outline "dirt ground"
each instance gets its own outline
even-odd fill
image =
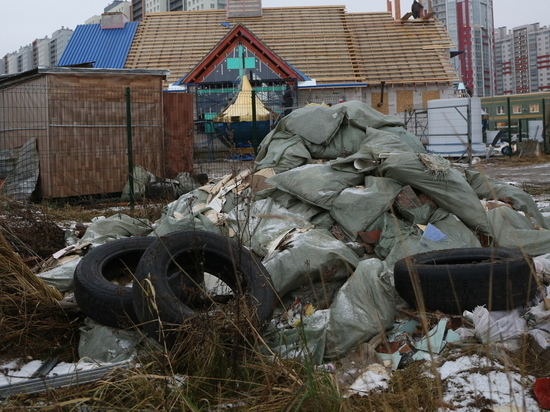
[[[508,183],[512,183],[519,186],[524,185],[547,187],[550,189],[550,156],[545,156],[538,158],[499,158],[487,160],[482,159],[480,164],[471,166],[473,169],[482,171],[491,177]]]

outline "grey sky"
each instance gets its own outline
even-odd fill
[[[27,0],[25,1],[3,1],[0,7],[0,57],[13,52],[39,38],[50,37],[53,32],[63,26],[74,30],[76,26],[94,15],[99,15],[112,1],[106,0]],[[508,28],[538,22],[542,26],[550,26],[550,0],[544,0],[494,0],[495,22],[496,27],[507,26]],[[386,0],[263,0],[263,7],[313,6],[318,5],[345,5],[348,12],[367,12],[386,11]],[[408,11],[412,0],[401,0],[401,8],[402,12]]]

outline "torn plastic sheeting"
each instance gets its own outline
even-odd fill
[[[0,151],[0,180],[4,180],[1,190],[4,195],[13,199],[20,201],[29,201],[33,192],[36,188],[39,174],[39,159],[35,137],[24,143],[22,146],[12,149],[8,149]]]
[[[363,141],[367,138],[365,131],[361,129],[348,124],[342,124],[328,144],[315,144],[304,139],[304,144],[313,158],[316,159],[335,159],[346,154],[355,153],[359,150]]]
[[[459,171],[452,169],[449,162],[440,156],[431,154],[402,153],[390,155],[377,169],[382,176],[392,178],[405,185],[409,185],[428,195],[439,206],[455,214],[471,229],[485,233],[489,233],[489,228],[486,213],[476,194],[466,180]]]
[[[163,218],[170,217],[174,217],[177,212],[181,215],[185,215],[193,213],[195,206],[202,204],[206,205],[209,193],[203,190],[199,189],[194,190],[181,196],[176,200],[170,203],[164,207],[161,218],[154,223],[159,223]]]
[[[155,177],[152,173],[148,172],[143,166],[138,165],[133,168],[133,184],[134,198],[138,199],[142,197],[145,193],[145,189],[147,184],[152,181]],[[127,180],[122,190],[121,199],[122,202],[126,202],[131,200],[130,195],[130,180]]]
[[[331,107],[320,105],[309,105],[294,111],[279,122],[273,131],[264,138],[258,152],[255,164],[258,169],[272,167],[278,173],[309,163],[314,157],[332,159],[348,156],[357,151],[358,144],[364,140],[364,135],[359,131],[366,131],[368,127],[372,128],[387,127],[400,127],[404,124],[396,117],[383,114],[362,102],[356,101],[350,101]],[[396,134],[408,142],[410,136],[398,133]],[[414,144],[414,150],[422,150],[418,144]]]
[[[435,228],[445,235],[445,238],[435,239],[431,239],[422,231],[416,226],[400,226],[401,229],[396,228],[396,219],[390,215],[386,215],[386,224],[382,233],[379,245],[375,249],[376,254],[381,254],[385,253],[384,259],[388,267],[392,267],[401,258],[412,255],[433,250],[438,250],[458,248],[481,247],[479,240],[471,230],[454,215],[443,209],[439,208],[431,215],[430,222]]]
[[[416,235],[417,239],[421,234],[420,229],[415,225],[410,225],[388,212],[386,212],[377,219],[369,228],[369,230],[381,229],[381,234],[375,249],[375,253],[380,259],[385,260],[396,244],[403,241],[413,235]]]
[[[379,158],[382,153],[416,153],[416,144],[413,149],[407,142],[403,140],[397,135],[388,131],[378,129],[368,128],[367,131],[367,137],[362,146],[368,149],[374,158]],[[423,153],[426,151],[421,151],[418,153]]]
[[[387,267],[383,261],[374,258],[359,262],[358,266],[353,274],[338,292],[330,308],[330,316],[327,334],[325,357],[330,359],[344,355],[355,346],[370,339],[379,333],[391,327],[394,322],[396,311],[395,292],[390,280]]]
[[[470,315],[474,324],[475,335],[484,343],[492,343],[508,341],[512,339],[516,339],[521,337],[523,333],[527,331],[527,325],[525,319],[519,316],[518,309],[504,312],[502,311],[495,311],[491,312],[484,307],[478,306],[474,310]]]
[[[405,142],[414,152],[419,153],[425,153],[426,151],[424,146],[420,140],[417,136],[410,133],[403,127],[397,126],[387,126],[383,127],[380,127],[379,130],[389,132],[395,135]]]
[[[291,239],[282,250],[277,250],[275,254],[262,262],[264,266],[271,275],[275,291],[282,297],[288,292],[321,279],[328,281],[346,278],[352,273],[359,261],[358,257],[342,242],[334,238],[331,233],[323,229],[313,229],[302,233],[296,233],[292,235]]]
[[[205,208],[190,214],[182,215],[176,214],[176,216],[167,216],[155,222],[153,226],[154,228],[149,235],[154,236],[162,236],[175,231],[182,230],[203,230],[220,234],[220,227],[215,224],[203,213],[213,209]]]
[[[504,201],[506,203],[511,203],[514,209],[523,212],[528,216],[532,216],[533,218],[540,227],[548,229],[547,223],[532,197],[521,189],[498,180],[491,178],[476,171],[465,170],[465,177],[480,199],[491,199]]]
[[[495,242],[499,247],[513,249],[519,249],[532,256],[539,256],[550,252],[550,230],[536,230],[531,220],[517,212],[507,207],[500,207],[500,208],[489,210],[487,214],[491,230],[491,234]]]
[[[401,184],[392,179],[369,176],[365,176],[365,188],[350,188],[344,189],[334,201],[330,213],[335,220],[342,228],[351,239],[356,239],[358,232],[363,231],[373,223],[377,218],[390,209],[397,195],[402,188]]]
[[[37,274],[44,282],[50,286],[54,287],[61,292],[67,292],[73,290],[74,286],[74,273],[78,264],[81,260],[81,256],[73,256],[75,258],[66,263],[49,270]]]
[[[136,330],[121,330],[101,325],[86,317],[83,327],[80,327],[80,337],[78,349],[80,359],[89,358],[95,362],[106,363],[117,363],[135,358],[137,345],[143,340],[143,334]]]
[[[266,182],[273,185],[279,189],[290,194],[307,203],[329,210],[331,209],[333,200],[346,188],[355,186],[363,182],[364,176],[360,174],[336,171],[328,164],[311,164],[295,168],[266,179]]]
[[[323,363],[326,339],[326,333],[328,326],[330,309],[316,311],[310,316],[302,318],[300,323],[296,327],[288,329],[278,328],[272,323],[265,334],[266,340],[273,351],[283,358],[296,358],[300,359],[307,358],[315,365],[319,365]]]
[[[349,156],[341,157],[330,161],[331,166],[336,170],[344,172],[363,173],[368,173],[374,171],[378,167],[380,163],[378,159],[375,159],[372,153],[368,147],[361,146],[357,152]]]
[[[281,120],[288,131],[301,137],[305,140],[313,144],[327,146],[336,134],[346,115],[346,111],[345,106],[341,105],[331,107],[320,105],[312,104],[294,111]]]
[[[281,131],[276,128],[263,139],[257,156],[255,162],[255,169],[273,168],[276,173],[280,173],[311,162],[311,156],[300,137],[296,135]]]
[[[108,218],[101,218],[95,219],[87,229],[84,235],[81,239],[80,243],[89,241],[95,245],[105,243],[108,241],[131,236],[146,235],[152,231],[152,224],[146,219],[136,219],[124,214],[119,213]]]
[[[423,206],[410,209],[400,209],[399,212],[404,219],[413,224],[418,225],[425,225],[429,224],[429,220],[431,215],[432,215],[433,211],[432,207],[428,204],[421,205]]]
[[[364,103],[359,101],[349,101],[337,106],[345,108],[346,114],[349,124],[353,125],[353,126],[365,129],[368,127],[379,128],[390,126],[404,126],[404,123],[400,119],[395,116],[384,114]]]
[[[533,261],[537,275],[539,275],[540,279],[547,282],[550,282],[550,252],[542,255],[534,257]]]
[[[287,209],[271,198],[257,201],[249,205],[239,205],[229,213],[226,221],[227,225],[237,233],[243,244],[250,246],[252,250],[260,256],[265,256],[272,241],[282,234],[294,229],[304,229],[312,226],[308,219],[319,213],[320,209],[302,202],[299,202]]]
[[[424,153],[425,151],[417,146],[422,146],[419,140],[417,145],[407,140],[403,140],[400,135],[387,131],[375,129],[369,127],[366,131],[367,136],[357,151],[348,156],[340,157],[335,160],[331,161],[332,167],[339,171],[356,172],[371,172],[379,165],[378,160],[383,153],[405,153],[414,152]]]

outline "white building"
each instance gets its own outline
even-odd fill
[[[104,13],[123,13],[129,20],[131,17],[131,2],[126,0],[124,1],[115,1],[104,9]]]
[[[50,38],[46,37],[42,39],[37,39],[32,42],[32,67],[28,68],[30,69],[35,66],[42,66],[44,67],[49,66],[50,62],[49,54],[50,46]]]
[[[62,55],[72,35],[73,30],[67,28],[61,27],[63,28],[54,32],[50,41],[49,46],[50,51],[49,54],[49,66],[55,66]]]
[[[162,12],[181,11],[205,10],[222,9],[226,9],[226,0],[132,0],[132,21],[142,21],[145,14],[152,13]]]
[[[85,21],[84,24],[88,25],[91,24],[100,24],[101,22],[101,16],[99,15],[94,15]]]
[[[509,30],[505,27],[500,27],[495,31],[496,83],[497,95],[527,93],[550,90],[550,27],[539,27],[539,23],[529,24],[530,25],[519,26]]]

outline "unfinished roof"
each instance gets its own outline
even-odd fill
[[[234,18],[228,19],[224,10],[151,13],[140,23],[124,68],[167,69],[171,71],[167,81],[172,83],[190,72],[218,43],[236,24],[242,23],[258,38],[281,58],[321,84],[378,82],[395,83],[427,83],[457,81],[456,75],[449,61],[450,40],[444,28],[433,20],[395,21],[389,12],[352,14],[346,13],[345,6],[321,6],[317,7],[264,8],[262,17]]]

